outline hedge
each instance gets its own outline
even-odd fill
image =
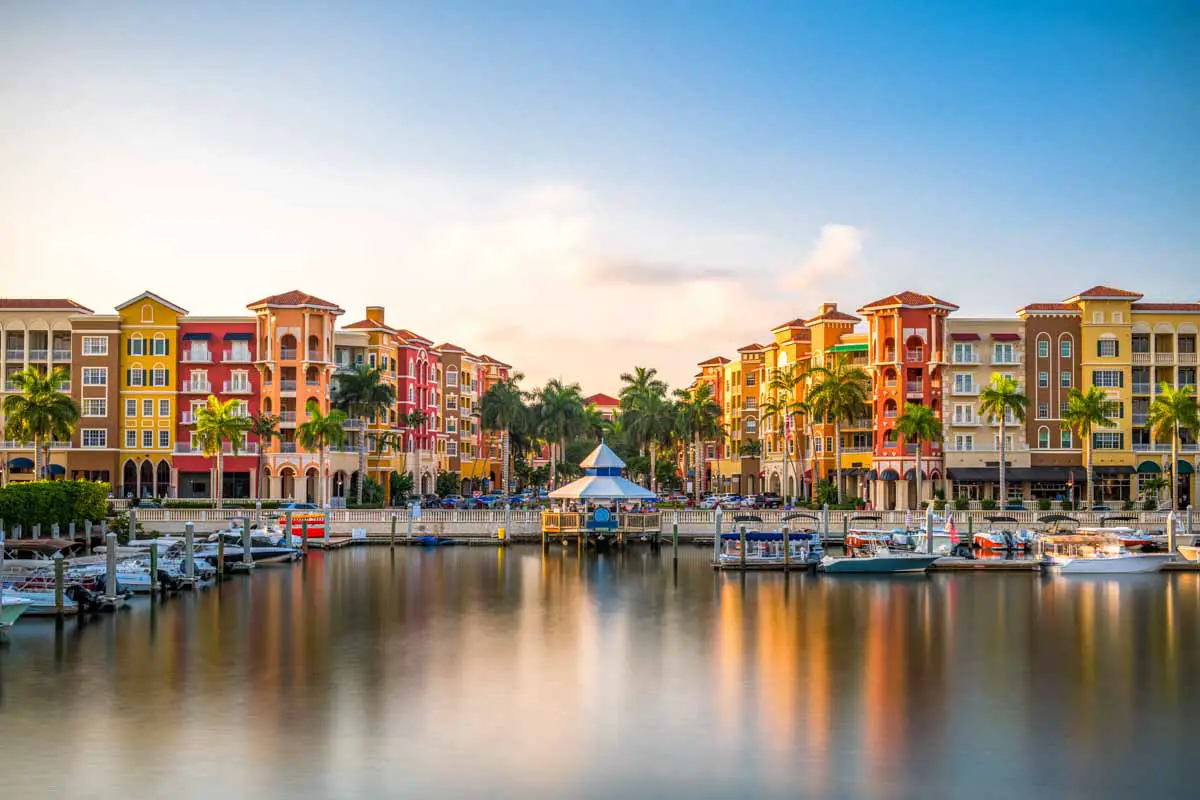
[[[25,536],[29,535],[34,525],[41,525],[42,535],[48,535],[51,524],[58,523],[64,536],[68,525],[72,522],[81,527],[86,519],[96,524],[106,516],[108,496],[111,490],[109,484],[80,480],[56,480],[49,481],[13,482],[0,490],[0,517],[6,530],[11,531],[14,525],[20,525]]]

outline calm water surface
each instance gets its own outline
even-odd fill
[[[268,797],[756,797],[839,796],[903,797],[1173,797],[1192,794],[1200,771],[1200,574],[1086,579],[1009,574],[879,578],[712,574],[705,549],[684,550],[679,564],[645,551],[580,559],[573,548],[543,557],[537,548],[410,551],[372,548],[312,555],[304,566],[265,568],[213,590],[154,604],[139,598],[130,611],[56,629],[52,621],[22,620],[0,648],[0,787],[4,797]]]

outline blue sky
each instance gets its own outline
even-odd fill
[[[618,372],[636,363],[657,365],[675,384],[688,379],[697,360],[767,337],[770,326],[832,298],[847,308],[906,287],[936,293],[973,315],[1005,315],[1026,301],[1059,299],[1094,283],[1114,283],[1160,299],[1200,299],[1198,271],[1200,10],[1188,3],[1010,3],[984,10],[961,3],[411,3],[242,4],[0,2],[0,171],[9,187],[0,196],[0,292],[6,295],[70,294],[101,310],[149,287],[199,313],[232,313],[257,296],[298,286],[341,303],[353,321],[366,303],[385,302],[391,322],[509,360],[538,380],[557,374],[612,392]],[[611,336],[604,348],[591,345],[598,330]]]

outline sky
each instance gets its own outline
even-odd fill
[[[353,323],[370,303],[387,306],[387,322],[511,362],[533,383],[557,376],[609,394],[633,365],[655,366],[673,386],[689,383],[699,361],[769,337],[771,328],[831,300],[847,310],[904,288],[928,292],[958,304],[966,316],[1006,316],[1027,302],[1060,300],[1096,283],[1116,285],[1162,300],[1200,300],[1200,6],[1186,2],[722,2],[418,2],[362,3],[0,2],[0,297],[71,297],[101,313],[148,288],[197,314],[239,314],[252,300],[296,287],[338,303]]]

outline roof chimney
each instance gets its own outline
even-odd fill
[[[821,316],[837,310],[837,302],[822,302],[818,308],[819,312],[818,316]]]
[[[385,308],[382,306],[366,306],[366,318],[373,322],[384,323],[385,315]]]

